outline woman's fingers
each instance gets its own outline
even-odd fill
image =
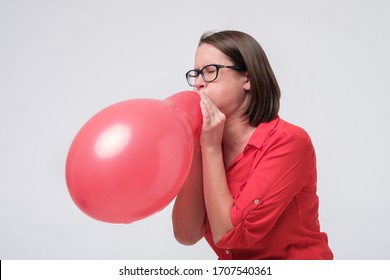
[[[201,107],[203,107],[202,112],[204,117],[206,117],[206,121],[210,122],[210,124],[218,123],[222,120],[224,120],[224,116],[223,114],[211,100],[208,96],[202,92],[200,93],[201,99]]]
[[[209,122],[210,121],[214,114],[214,109],[213,111],[212,105],[213,105],[210,100],[205,94],[201,92],[200,96],[201,98],[201,104],[203,107],[203,112],[206,113],[202,115],[207,118],[208,118]]]
[[[201,145],[204,147],[220,147],[222,141],[222,137],[224,129],[225,121],[225,116],[217,107],[208,96],[201,92],[200,94],[201,98],[200,105],[203,117],[203,123],[201,137]]]
[[[203,118],[203,127],[208,126],[206,127],[210,126],[210,116],[209,111],[204,101],[202,99],[200,102],[200,106]]]

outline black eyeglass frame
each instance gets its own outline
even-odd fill
[[[193,84],[190,83],[190,79],[193,78],[195,79],[200,75],[205,82],[211,82],[217,79],[218,78],[219,70],[219,69],[224,68],[233,69],[239,71],[243,71],[246,69],[243,67],[235,65],[231,66],[227,66],[218,64],[209,64],[207,65],[206,65],[200,69],[193,69],[186,72],[186,79],[188,84],[192,87],[196,84],[195,83]],[[216,74],[214,78],[210,80],[206,80],[206,79],[203,74],[204,69],[211,66],[214,66],[216,69]],[[195,76],[191,76],[190,74],[195,72],[197,75]]]

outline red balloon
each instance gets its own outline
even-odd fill
[[[130,223],[147,217],[159,211],[169,204],[177,194],[182,186],[190,168],[193,152],[194,133],[202,120],[199,108],[199,96],[193,92],[181,92],[166,100],[144,99],[137,99],[125,101],[109,106],[95,115],[82,127],[73,140],[68,153],[66,164],[66,180],[69,192],[76,205],[89,216],[102,221],[113,223]]]
[[[198,141],[200,136],[202,125],[202,114],[199,105],[200,99],[199,95],[195,92],[191,91],[183,91],[185,92],[180,92],[173,95],[165,99],[176,105],[180,109],[177,115],[185,117],[188,123],[189,123],[194,135],[194,140]]]

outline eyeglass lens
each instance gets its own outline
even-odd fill
[[[206,66],[200,70],[192,70],[187,73],[187,80],[190,86],[194,86],[195,82],[195,80],[199,75],[200,74],[205,82],[210,82],[216,79],[218,74],[218,67],[215,65],[208,65]]]

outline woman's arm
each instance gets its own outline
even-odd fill
[[[222,138],[226,117],[211,101],[207,96],[201,93],[201,107],[203,118],[203,124],[201,138],[203,173],[203,184],[205,204],[214,242],[216,243],[228,232],[233,228],[230,212],[233,205],[233,199],[227,184],[222,148]]]
[[[199,241],[204,235],[205,213],[205,209],[203,193],[202,176],[202,171],[201,154],[199,144],[195,144],[192,165],[185,183],[176,198],[172,214],[173,229],[176,240],[182,244],[187,245],[192,245]]]

